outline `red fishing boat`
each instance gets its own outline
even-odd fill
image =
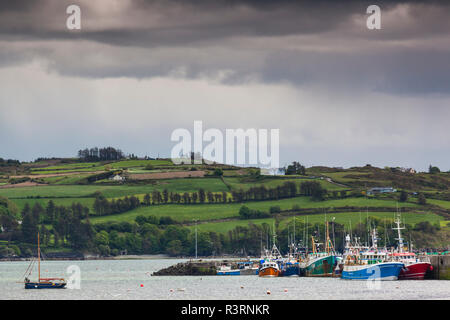
[[[408,252],[400,252],[402,253],[397,252],[392,254],[393,260],[404,263],[404,268],[400,272],[398,279],[401,280],[423,280],[425,275],[428,270],[432,270],[433,268],[429,260],[425,258],[421,259],[414,254],[416,253]]]
[[[401,280],[423,280],[425,275],[427,271],[433,269],[429,259],[425,257],[419,258],[415,253],[408,251],[404,251],[404,245],[400,230],[405,229],[400,227],[400,215],[399,213],[395,222],[397,226],[394,230],[397,230],[398,234],[398,246],[396,252],[393,252],[391,255],[394,261],[404,263],[404,268],[400,272],[398,279]]]

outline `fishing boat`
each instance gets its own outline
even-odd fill
[[[323,244],[316,242],[315,236],[311,236],[312,244],[312,253],[308,253],[306,257],[299,265],[299,272],[301,276],[312,277],[329,277],[333,276],[333,272],[339,261],[339,258],[335,252],[333,244],[329,236],[328,223],[326,223],[326,234],[325,251],[320,251],[320,246]]]
[[[372,247],[363,247],[358,244],[354,245],[347,243],[346,246],[347,249],[344,255],[344,260],[341,278],[349,280],[397,280],[400,273],[404,265],[403,263],[393,261],[390,257],[386,249],[381,249],[377,247],[377,238],[376,229],[374,229],[372,233]],[[346,241],[350,242],[350,238],[347,234]]]
[[[287,258],[283,259],[282,258],[282,263],[280,264],[281,270],[280,276],[299,276],[300,274],[299,253],[297,246],[293,243],[292,242],[289,246],[289,252]]]
[[[258,273],[258,267],[254,265],[253,261],[248,261],[244,262],[238,262],[238,268],[240,272],[240,275],[257,275]]]
[[[423,280],[428,270],[434,270],[428,258],[421,258],[417,257],[415,253],[409,252],[403,252],[401,253],[393,253],[393,260],[398,261],[404,264],[404,268],[400,272],[398,279],[401,280]]]
[[[276,277],[280,276],[281,271],[278,264],[275,260],[269,259],[268,260],[264,260],[258,272],[259,277]]]
[[[274,231],[273,236],[273,245],[271,251],[265,250],[264,256],[260,259],[260,267],[258,271],[258,277],[277,277],[281,275],[281,271],[280,266],[282,263],[282,256],[276,245],[276,235]],[[275,230],[275,227],[272,229]]]
[[[39,234],[38,232],[38,254],[37,258],[38,264],[38,277],[37,282],[33,282],[28,278],[31,274],[33,269],[34,264],[36,260],[32,260],[25,273],[26,274],[24,281],[25,289],[60,289],[65,288],[66,282],[64,278],[40,278],[40,262],[41,258]]]
[[[398,214],[395,222],[397,227],[392,229],[397,230],[398,236],[399,237],[395,239],[399,242],[395,252],[392,253],[391,256],[394,261],[400,262],[404,264],[404,268],[400,272],[398,279],[401,280],[423,280],[427,271],[433,269],[429,258],[425,257],[420,258],[416,256],[416,254],[412,252],[412,246],[410,243],[410,249],[407,251],[404,250],[404,246],[403,239],[401,235],[401,230],[405,229],[401,227],[401,223],[400,214]]]
[[[238,269],[232,269],[232,267],[227,265],[222,265],[217,271],[217,275],[240,275],[240,270]]]
[[[258,277],[277,277],[281,275],[281,270],[280,266],[282,263],[282,258],[281,254],[275,244],[275,235],[274,237],[274,243],[271,251],[265,250],[264,258],[261,259],[260,263],[260,267],[258,271]]]
[[[286,261],[288,262],[284,263],[281,269],[280,277],[281,276],[299,276],[300,274],[300,266],[298,261]]]

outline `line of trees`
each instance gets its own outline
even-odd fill
[[[18,166],[20,165],[20,161],[11,159],[6,159],[0,158],[0,167]]]
[[[308,181],[300,183],[300,188],[298,188],[296,182],[288,181],[279,186],[271,188],[267,188],[266,186],[262,185],[258,187],[252,187],[245,191],[243,189],[232,191],[232,197],[234,202],[254,201],[275,200],[286,198],[290,198],[298,196],[298,195],[311,196],[316,200],[324,200],[327,193],[326,189],[322,187],[320,183],[316,181]]]
[[[30,245],[36,245],[38,232],[40,234],[41,244],[44,246],[49,246],[51,241],[54,247],[59,247],[63,246],[78,250],[92,248],[94,237],[94,230],[89,221],[89,208],[78,203],[74,203],[70,206],[56,206],[53,201],[49,201],[45,209],[37,202],[31,207],[27,202],[19,215],[13,205],[3,198],[0,201],[0,208],[3,207],[0,211],[0,219],[1,227],[0,238],[5,240],[17,242]],[[51,224],[52,228],[45,227]]]
[[[96,214],[100,216],[106,215],[117,214],[129,211],[138,208],[141,204],[139,198],[134,196],[126,197],[122,199],[116,199],[109,200],[104,197],[104,195],[98,192],[95,199],[94,203],[93,208]]]
[[[116,149],[112,147],[101,148],[96,147],[88,149],[88,148],[78,151],[78,158],[83,161],[107,161],[120,160],[125,158],[124,153],[120,149]]]
[[[262,185],[258,187],[252,187],[247,190],[240,189],[231,191],[231,199],[226,192],[213,192],[200,189],[196,192],[190,192],[179,193],[169,192],[166,188],[163,191],[155,190],[151,193],[145,194],[142,201],[138,198],[134,196],[126,197],[122,199],[117,199],[108,200],[99,192],[96,193],[96,197],[94,203],[94,212],[99,216],[123,213],[137,208],[142,205],[146,206],[173,203],[171,204],[188,204],[221,203],[227,203],[231,202],[240,203],[248,201],[256,201],[275,200],[295,197],[300,195],[309,196],[316,200],[324,200],[327,194],[327,190],[322,187],[318,181],[308,181],[301,183],[299,188],[294,182],[286,181],[283,185],[271,188]],[[258,215],[262,217],[264,213],[251,213],[252,217]]]

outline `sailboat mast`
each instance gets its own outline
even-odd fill
[[[38,234],[38,282],[40,282],[40,246],[39,231]]]
[[[293,241],[293,242],[295,246],[295,230],[296,232],[295,227],[295,215],[294,218],[294,226]]]

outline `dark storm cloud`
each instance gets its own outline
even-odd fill
[[[368,31],[365,26],[366,8],[374,1],[346,1],[230,0],[212,1],[208,0],[110,1],[79,1],[82,11],[82,31],[70,31],[65,28],[65,9],[73,1],[42,0],[38,1],[9,1],[0,3],[0,67],[28,62],[37,59],[45,60],[49,69],[68,76],[87,77],[124,77],[147,78],[172,75],[189,78],[214,77],[224,70],[230,71],[219,80],[229,84],[239,84],[254,78],[264,82],[289,82],[295,85],[312,84],[322,86],[339,85],[351,88],[360,87],[378,91],[404,94],[449,93],[450,73],[449,61],[450,47],[450,5],[445,1],[376,1],[382,9],[382,30]],[[257,42],[264,38],[265,46]]]
[[[83,0],[78,2],[82,9],[83,32],[68,32],[65,28],[65,9],[72,1],[43,0],[27,1],[5,1],[0,6],[0,33],[5,37],[13,37],[33,39],[86,39],[118,45],[128,45],[148,47],[163,45],[176,45],[208,40],[217,41],[225,37],[238,36],[280,36],[285,35],[319,33],[332,30],[355,14],[365,14],[365,10],[373,1],[350,1],[341,2],[329,0],[325,1],[265,0],[142,0],[132,1],[122,7],[119,12],[107,10],[115,5],[106,1],[89,1]],[[446,1],[402,1],[376,1],[386,11],[399,4],[408,4],[432,6],[446,6]],[[436,19],[432,22],[421,19],[421,6],[415,14],[420,21],[427,24],[419,26],[426,31],[431,24],[437,33],[441,23],[447,23],[446,19]],[[95,24],[109,18],[117,18],[114,24],[106,24],[104,28]],[[156,25],[152,23],[152,13],[157,13],[161,23]]]
[[[358,84],[357,87],[364,87],[369,90],[384,92],[404,94],[418,94],[450,92],[450,52],[443,52],[430,50],[406,52],[398,49],[387,53],[383,52],[370,53],[363,55],[351,55],[339,53],[327,54],[312,52],[307,53],[289,52],[278,53],[270,56],[261,73],[265,82],[277,82],[285,80],[298,84],[319,83],[336,88],[350,84]]]

